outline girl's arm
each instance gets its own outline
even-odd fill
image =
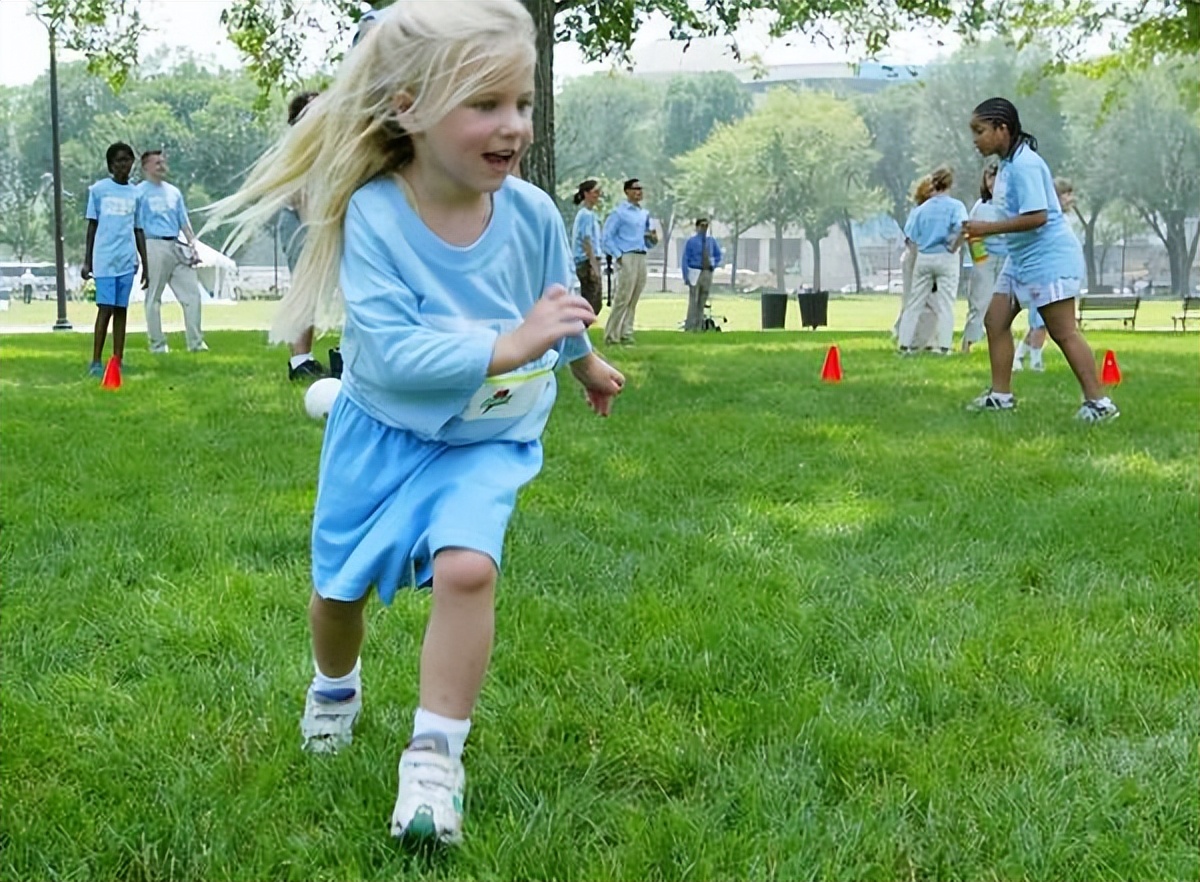
[[[1029,231],[1043,226],[1048,220],[1048,213],[1045,209],[1018,215],[1011,218],[999,221],[991,221],[969,220],[963,227],[964,234],[969,238],[980,238],[994,235],[1023,232]]]

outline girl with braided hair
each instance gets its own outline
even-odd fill
[[[1011,388],[1014,347],[1010,326],[1021,309],[1037,308],[1053,341],[1060,348],[1080,383],[1085,399],[1075,418],[1087,422],[1109,421],[1119,416],[1119,409],[1104,393],[1097,374],[1093,352],[1076,326],[1074,300],[1080,291],[1082,258],[1080,246],[1064,217],[1049,168],[1037,153],[1036,137],[1022,129],[1017,108],[1006,99],[995,96],[976,106],[970,124],[975,146],[983,156],[996,156],[1000,159],[993,191],[993,204],[1003,211],[1003,220],[968,220],[963,229],[969,240],[1002,235],[1009,250],[984,319],[991,367],[991,387],[968,405],[971,410],[1002,411],[1016,407]]]

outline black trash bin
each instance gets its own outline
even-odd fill
[[[786,292],[764,288],[761,293],[761,317],[762,329],[781,329],[785,327],[788,298]]]
[[[801,318],[801,327],[815,328],[828,325],[828,291],[798,292],[797,297]]]

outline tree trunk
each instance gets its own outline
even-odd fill
[[[660,219],[663,231],[663,237],[662,241],[663,249],[663,264],[661,278],[661,292],[667,292],[667,274],[669,259],[670,238],[673,227],[675,216],[673,212],[667,219]]]
[[[820,238],[809,238],[813,251],[813,277],[812,290],[815,291],[821,290],[821,265]]]
[[[1187,293],[1188,268],[1187,264],[1188,248],[1184,213],[1180,211],[1172,211],[1165,216],[1166,244],[1168,253],[1171,279],[1172,292],[1181,297]]]
[[[731,293],[736,293],[736,279],[738,263],[738,250],[740,230],[735,220],[732,230],[732,241],[730,250],[731,256],[731,272],[730,283]]]
[[[862,291],[862,285],[860,265],[856,249],[855,241],[853,235],[853,223],[847,212],[845,213],[843,219],[838,223],[847,241],[855,280],[856,291]],[[814,290],[818,289],[814,283]]]
[[[1087,275],[1087,286],[1090,291],[1094,291],[1097,286],[1097,275],[1095,259],[1095,225],[1099,215],[1099,210],[1093,211],[1090,218],[1085,218],[1077,209],[1076,213],[1083,224],[1084,234],[1083,250]]]
[[[555,40],[555,0],[522,0],[535,22],[537,58],[535,72],[534,118],[534,141],[522,161],[521,170],[524,178],[553,196],[556,188],[554,141],[553,55]]]
[[[787,291],[785,275],[785,263],[783,251],[783,224],[782,220],[777,218],[775,222],[775,234],[774,238],[775,250],[775,267],[777,279],[777,286],[779,291],[783,292]]]

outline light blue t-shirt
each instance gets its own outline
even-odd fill
[[[587,260],[587,256],[583,248],[583,242],[585,238],[590,239],[593,255],[599,258],[601,254],[600,226],[594,211],[583,205],[578,211],[573,222],[572,235],[572,247],[574,259],[577,264]]]
[[[413,432],[419,438],[455,445],[491,440],[532,441],[541,437],[556,396],[552,368],[585,356],[592,350],[586,334],[565,338],[542,357],[518,370],[512,383],[486,377],[497,337],[518,327],[549,285],[557,283],[571,290],[576,275],[566,231],[556,205],[543,190],[511,176],[493,196],[493,214],[487,228],[474,244],[464,247],[449,245],[424,226],[392,176],[381,176],[360,187],[351,198],[345,219],[340,281],[347,312],[341,345],[344,363],[342,392],[379,422]],[[533,388],[541,389],[532,407],[518,416],[504,416],[518,409],[500,401],[510,388],[514,399]],[[495,389],[496,409],[471,407],[486,401],[488,389]],[[534,376],[533,386],[521,383]]]
[[[944,193],[939,193],[915,208],[908,216],[904,231],[906,237],[915,243],[922,254],[943,254],[948,252],[956,240],[967,217],[966,209],[962,202]]]
[[[1005,220],[1005,212],[993,201],[985,201],[978,199],[970,211],[970,219],[991,222]],[[1008,252],[1005,236],[1001,235],[986,237],[985,245],[989,255],[997,257],[1007,256]]]
[[[650,230],[650,216],[648,211],[626,200],[616,207],[606,220],[603,232],[603,245],[605,253],[617,257],[628,252],[639,251],[644,252],[648,250],[646,237]]]
[[[141,201],[138,210],[139,224],[148,238],[175,238],[190,223],[182,194],[175,186],[165,181],[159,184],[146,180],[137,185]]]
[[[139,203],[139,188],[131,183],[119,184],[111,178],[104,178],[89,187],[86,214],[87,219],[97,221],[92,257],[92,272],[95,277],[115,277],[135,272],[138,264],[135,232]]]
[[[1018,283],[1029,285],[1049,284],[1061,278],[1079,278],[1083,262],[1081,247],[1061,210],[1051,173],[1042,158],[1026,144],[1022,144],[1012,158],[1000,162],[993,190],[993,203],[1004,210],[1006,218],[1039,211],[1047,211],[1047,223],[1030,231],[1004,234],[1009,253],[1010,271]]]

